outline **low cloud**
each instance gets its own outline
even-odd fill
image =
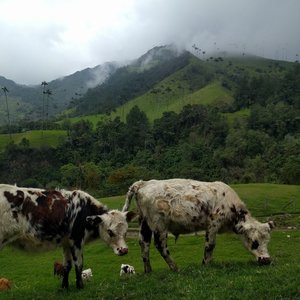
[[[0,61],[0,74],[19,83],[30,84],[39,83],[44,80],[49,81],[85,68],[111,61],[123,61],[135,59],[153,47],[173,43],[191,50],[193,43],[205,51],[226,51],[245,52],[276,59],[295,60],[300,53],[299,22],[300,1],[296,0],[193,0],[143,0],[114,0],[108,1],[90,0],[86,1],[72,0],[42,0],[38,2],[31,0],[26,1],[26,6],[22,0],[1,0],[0,10],[5,12],[0,21],[1,56]],[[18,4],[22,6],[17,11]]]

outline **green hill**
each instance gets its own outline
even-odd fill
[[[21,133],[16,133],[12,134],[12,140],[15,144],[19,144],[24,139],[28,140],[30,146],[35,147],[47,146],[56,147],[64,141],[67,135],[67,132],[63,130],[43,130],[45,131],[37,130],[31,130],[33,131],[28,131]],[[10,138],[8,134],[0,134],[0,151],[2,151],[6,146],[6,145],[10,143]]]
[[[162,93],[154,95],[153,93],[149,92],[144,95],[133,100],[117,108],[116,111],[111,114],[111,118],[120,117],[122,121],[126,121],[126,116],[131,109],[136,105],[143,111],[145,112],[149,120],[152,122],[156,119],[160,118],[163,114],[163,112],[169,111],[180,112],[185,105],[192,104],[216,104],[223,101],[228,102],[232,100],[232,96],[229,91],[222,87],[220,81],[215,81],[192,93],[186,93],[183,91],[174,90],[169,92],[169,95],[165,95]],[[161,88],[160,84],[157,88]],[[165,88],[168,89],[169,85]],[[166,86],[163,83],[162,86]]]
[[[162,116],[164,112],[169,111],[180,112],[185,105],[192,104],[213,104],[217,105],[218,104],[231,102],[233,98],[231,92],[222,86],[220,81],[214,81],[202,88],[194,92],[190,93],[186,90],[177,88],[177,89],[170,90],[168,96],[162,89],[168,90],[171,89],[168,80],[166,80],[156,86],[153,90],[158,90],[163,92],[158,93],[154,93],[151,91],[126,103],[126,104],[120,106],[110,114],[100,114],[83,116],[70,118],[71,124],[83,120],[89,120],[94,126],[99,122],[120,117],[121,121],[126,121],[126,116],[133,107],[137,105],[141,110],[145,112],[150,122],[152,122]]]
[[[110,112],[90,115],[84,115],[83,103],[88,103],[88,95],[82,100],[81,107],[83,115],[69,119],[72,123],[83,119],[91,121],[94,125],[98,122],[111,118],[119,117],[124,122],[129,111],[136,105],[143,111],[144,111],[151,122],[156,119],[161,117],[164,111],[169,111],[180,112],[183,107],[188,104],[199,104],[221,106],[231,104],[234,99],[234,94],[237,86],[241,85],[240,81],[242,77],[248,74],[258,78],[262,75],[267,75],[273,78],[281,78],[292,64],[287,62],[275,61],[254,56],[240,57],[216,58],[212,57],[205,61],[201,60],[194,56],[185,54],[184,58],[179,58],[182,67],[176,70],[161,80],[157,76],[157,83],[153,85],[149,84],[143,86],[143,94],[135,96],[136,83],[125,75],[121,75],[117,72],[113,75],[118,78],[108,82],[106,87],[95,89],[89,92],[93,95],[93,102],[94,111],[97,111],[98,105],[96,101],[97,96],[101,102],[110,100],[111,95],[105,100],[104,98],[108,88],[114,91],[114,98],[123,99],[114,109],[112,105]],[[234,119],[247,117],[249,112],[245,110],[241,112],[236,112],[232,115],[227,113],[229,124],[233,123]],[[140,81],[144,82],[144,75],[142,71],[137,72],[135,68],[131,67],[130,72],[140,76]],[[151,82],[153,83],[154,74],[151,73]],[[121,84],[123,88],[114,85],[118,83]],[[126,90],[126,100],[122,98]],[[124,74],[126,68],[122,68]]]

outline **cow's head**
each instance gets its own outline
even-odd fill
[[[261,223],[254,219],[250,218],[239,224],[237,226],[238,233],[242,234],[242,238],[247,249],[256,257],[257,261],[260,265],[267,265],[271,263],[271,259],[267,247],[270,240],[270,233],[272,228],[274,228],[274,224],[272,221],[265,223]]]
[[[102,215],[90,216],[86,218],[87,222],[94,226],[98,226],[100,237],[110,246],[111,246],[115,254],[120,256],[128,253],[128,248],[125,241],[125,237],[128,229],[128,222],[136,215],[131,212],[121,212],[117,210],[112,210]]]

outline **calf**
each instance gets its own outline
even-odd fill
[[[24,249],[40,248],[38,249],[47,248],[51,245],[62,245],[64,254],[62,288],[68,288],[69,284],[68,279],[69,273],[74,262],[76,275],[76,284],[78,288],[83,288],[83,282],[81,277],[83,264],[83,247],[85,242],[99,237],[111,247],[116,255],[125,255],[128,251],[124,238],[128,228],[127,222],[133,215],[130,213],[125,213],[115,210],[109,210],[102,204],[85,192],[78,190],[73,191],[33,189],[1,184],[0,187],[0,250],[5,244],[12,243]]]
[[[140,243],[145,272],[151,272],[151,267],[149,257],[149,251],[152,235],[154,232],[154,241],[156,247],[171,269],[176,271],[177,267],[175,263],[171,258],[167,245],[167,233],[170,232],[177,238],[179,234],[190,233],[206,229],[204,254],[203,263],[206,264],[211,260],[216,238],[217,231],[231,230],[241,236],[247,249],[254,254],[259,264],[269,264],[271,261],[268,253],[267,246],[270,239],[270,231],[273,226],[273,222],[261,223],[252,217],[245,205],[239,198],[237,194],[227,185],[221,182],[201,182],[193,180],[183,179],[170,179],[168,180],[161,180],[139,181],[134,183],[129,189],[123,211],[128,211],[132,197],[135,196],[140,217]]]

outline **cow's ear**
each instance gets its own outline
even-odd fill
[[[102,222],[102,218],[98,215],[94,216],[88,216],[86,219],[86,220],[90,225],[95,226],[101,223]]]
[[[128,222],[129,222],[134,219],[137,215],[136,213],[132,211],[127,211],[129,212],[125,212],[126,220]]]
[[[271,230],[275,228],[275,223],[273,221],[269,221],[268,224]]]

